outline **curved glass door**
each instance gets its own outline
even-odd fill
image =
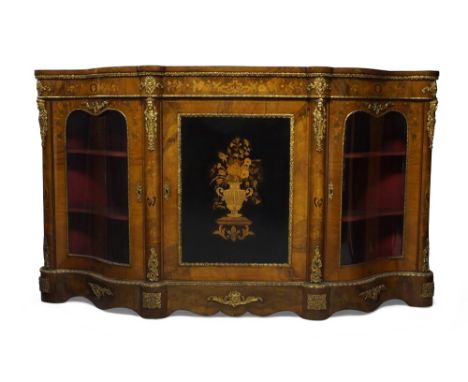
[[[112,110],[106,111],[96,116],[80,110],[76,110],[69,115],[66,126],[67,142],[68,229],[68,249],[70,255],[86,256],[115,263],[129,264],[128,186],[127,139],[127,128],[124,116],[119,112]]]
[[[405,178],[407,139],[407,125],[404,116],[397,112],[390,112],[380,117],[375,117],[364,112],[356,112],[347,117],[345,130],[342,205],[341,250],[341,265],[356,264],[375,259],[401,257],[403,245]]]

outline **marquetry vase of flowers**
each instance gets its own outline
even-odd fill
[[[250,202],[257,206],[261,201],[257,187],[261,180],[260,165],[260,160],[253,160],[250,158],[251,152],[251,146],[249,141],[245,138],[236,137],[229,144],[225,152],[218,152],[218,157],[219,161],[212,167],[211,174],[212,178],[211,183],[213,184],[216,196],[212,206],[216,209],[223,209],[227,210],[226,216],[217,220],[219,226],[215,234],[234,241],[253,234],[248,227],[252,222],[241,214],[241,210],[246,202]]]

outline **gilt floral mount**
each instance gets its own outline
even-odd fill
[[[255,205],[261,204],[261,198],[258,192],[258,186],[262,179],[261,174],[261,160],[252,160],[250,156],[252,150],[250,142],[244,138],[236,137],[229,144],[225,152],[218,152],[219,161],[211,168],[211,181],[215,194],[213,205],[214,209],[227,210],[226,215],[216,220],[218,227],[212,234],[219,236],[225,240],[235,241],[245,239],[246,237],[255,235],[251,228],[252,222],[240,212],[246,202]]]

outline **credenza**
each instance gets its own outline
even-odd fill
[[[429,268],[429,207],[431,154],[437,104],[436,71],[390,71],[366,69],[318,67],[178,67],[144,66],[72,70],[36,70],[40,133],[43,151],[44,261],[39,280],[42,301],[59,303],[75,296],[85,296],[99,308],[126,307],[145,317],[165,317],[179,309],[209,316],[219,311],[234,316],[250,312],[260,316],[288,310],[308,319],[323,319],[344,308],[371,312],[388,299],[399,299],[411,306],[431,306],[434,290],[433,275]]]

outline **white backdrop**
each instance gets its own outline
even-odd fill
[[[302,2],[293,0],[261,2],[249,1],[100,1],[18,1],[0,4],[1,58],[0,85],[1,247],[0,381],[47,380],[51,381],[120,380],[202,381],[277,380],[380,380],[467,381],[466,361],[468,333],[467,232],[467,184],[466,177],[468,142],[465,94],[468,88],[466,47],[467,23],[461,1],[342,1]],[[37,117],[34,69],[71,68],[144,64],[179,65],[281,65],[350,66],[407,70],[435,69],[441,72],[438,95],[439,105],[433,154],[431,206],[431,268],[435,272],[436,292],[433,308],[410,308],[402,304],[388,303],[373,314],[340,313],[325,321],[306,321],[288,313],[266,318],[253,317],[231,318],[218,315],[207,318],[181,313],[164,320],[144,320],[123,309],[113,313],[99,310],[81,300],[58,305],[41,303],[37,282],[42,261],[42,206],[41,149]]]

